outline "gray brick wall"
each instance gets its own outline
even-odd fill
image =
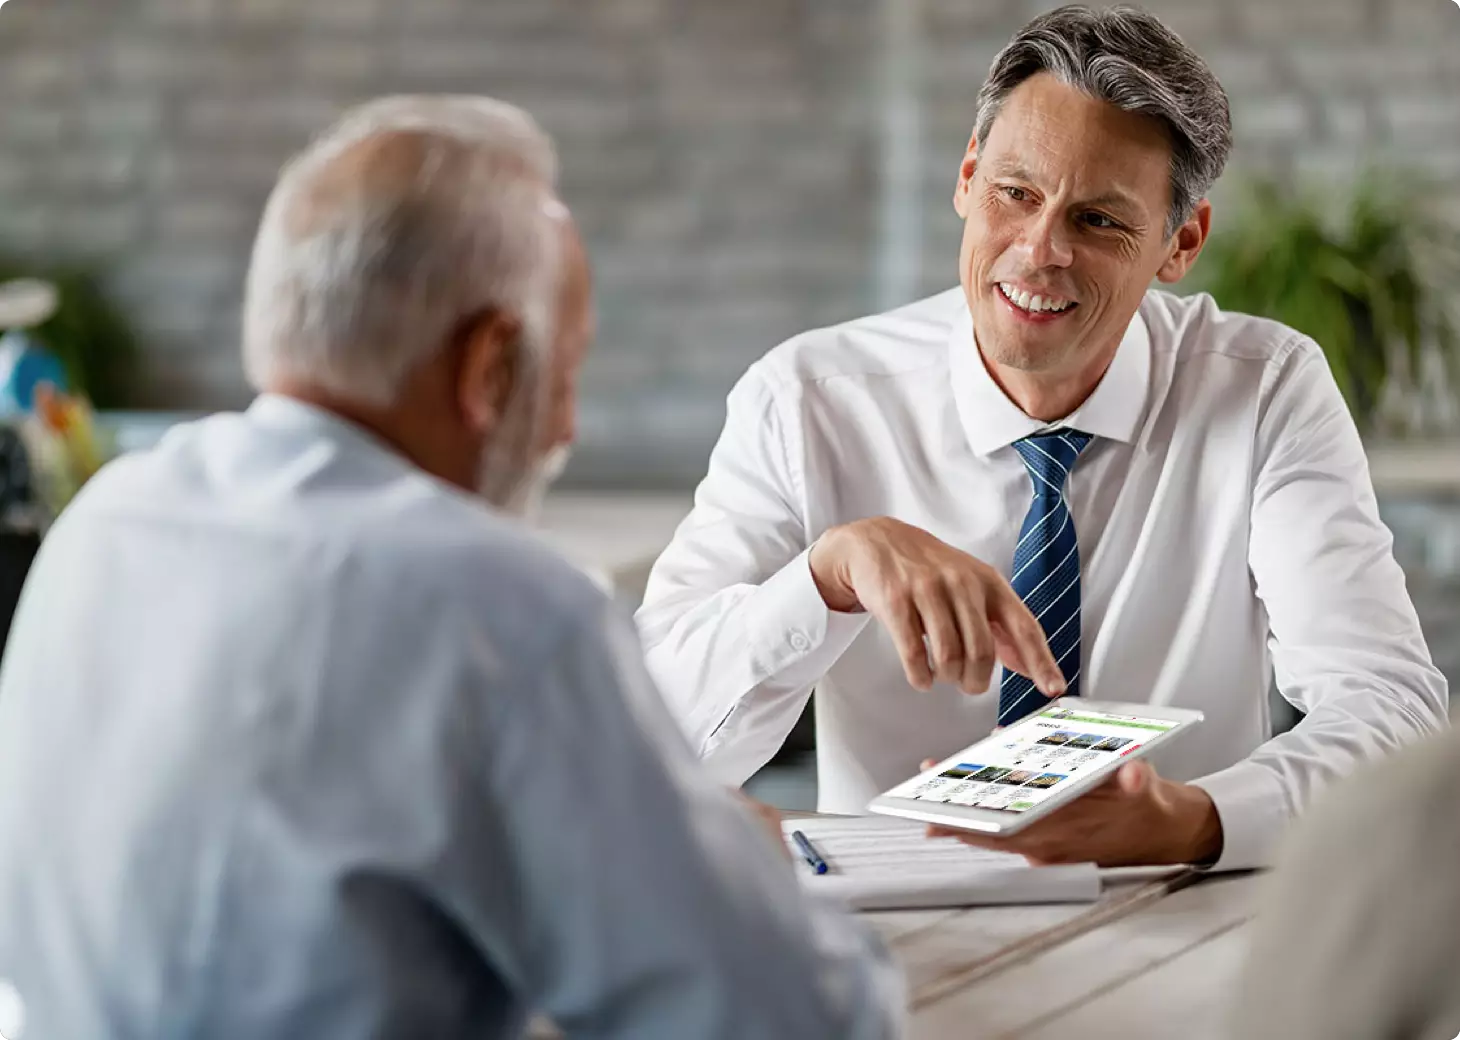
[[[601,341],[586,373],[578,481],[678,485],[698,476],[723,414],[723,395],[744,366],[786,335],[950,285],[959,228],[947,203],[978,86],[997,48],[1030,16],[1054,4],[998,0],[131,0],[9,0],[0,20],[0,249],[96,256],[117,294],[133,310],[147,348],[139,405],[224,408],[247,401],[236,355],[239,292],[253,226],[279,163],[345,106],[383,92],[448,90],[493,93],[531,108],[560,142],[565,194],[581,218],[598,269]],[[1367,153],[1460,182],[1460,12],[1453,0],[1151,0],[1150,5],[1209,58],[1232,94],[1239,139],[1232,172],[1346,173]]]

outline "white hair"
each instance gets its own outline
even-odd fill
[[[248,276],[243,325],[244,367],[255,389],[290,381],[369,405],[389,406],[411,371],[444,348],[465,323],[493,311],[514,316],[523,324],[512,427],[535,429],[552,334],[560,260],[561,205],[555,199],[556,160],[551,142],[524,111],[493,99],[464,96],[395,96],[354,109],[287,165],[265,209]],[[373,169],[347,170],[350,152],[393,138],[404,144]]]

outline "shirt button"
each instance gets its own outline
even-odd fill
[[[810,641],[806,635],[798,631],[792,633],[790,637],[790,644],[793,649],[798,652],[805,652],[809,650],[811,645]]]

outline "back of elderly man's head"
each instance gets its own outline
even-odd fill
[[[254,387],[301,386],[340,399],[378,408],[391,405],[411,371],[447,347],[456,331],[488,314],[509,315],[523,326],[523,373],[542,368],[550,344],[561,247],[561,209],[554,196],[556,162],[551,143],[524,111],[490,99],[467,97],[398,97],[380,100],[353,110],[287,166],[267,206],[254,249],[244,314],[244,363]]]

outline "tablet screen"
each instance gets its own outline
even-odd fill
[[[921,775],[888,792],[889,797],[1015,812],[1026,811],[1061,789],[1111,761],[1128,754],[1146,742],[1180,725],[1178,721],[1086,710],[1055,704],[988,738],[960,754],[958,763],[944,766],[939,773]]]

